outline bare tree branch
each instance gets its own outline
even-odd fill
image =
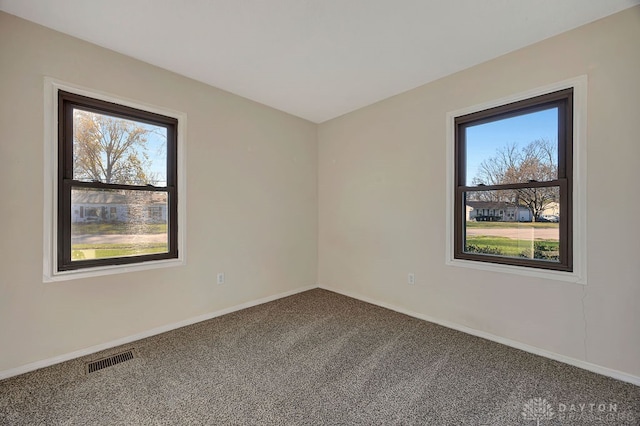
[[[515,183],[524,183],[533,181],[542,182],[553,180],[557,178],[557,146],[546,139],[537,139],[520,149],[516,143],[509,144],[497,150],[495,156],[484,160],[478,168],[478,173],[472,180],[473,185],[497,185]],[[559,194],[556,188],[525,188],[516,190],[476,192],[476,198],[482,201],[507,202],[514,203],[527,207],[536,221],[550,203],[558,201]]]
[[[147,135],[152,131],[131,121],[85,111],[77,110],[74,113],[74,179],[82,179],[95,180],[107,183],[134,184],[141,185],[152,183],[153,174],[149,171],[150,163],[149,156],[147,152]]]

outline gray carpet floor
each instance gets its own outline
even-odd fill
[[[0,425],[429,425],[636,425],[640,424],[640,387],[634,386],[326,291],[316,289],[71,361],[12,378],[0,382]],[[87,375],[86,363],[133,347],[136,358]]]

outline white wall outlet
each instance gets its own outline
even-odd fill
[[[221,272],[217,274],[217,284],[224,284],[225,282],[225,274],[222,272]]]
[[[414,285],[415,283],[415,275],[414,273],[410,273],[408,274],[407,283],[410,285]]]

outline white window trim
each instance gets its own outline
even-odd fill
[[[587,216],[586,211],[587,185],[586,152],[587,106],[587,75],[577,77],[534,89],[514,95],[447,113],[446,120],[447,141],[446,200],[446,265],[489,271],[507,273],[582,284],[587,285]],[[460,116],[569,88],[574,88],[573,117],[573,240],[573,272],[555,271],[519,266],[495,264],[454,258],[454,206],[455,118]]]
[[[187,117],[185,113],[143,103],[107,93],[101,92],[51,78],[45,76],[44,81],[44,216],[43,255],[43,282],[53,282],[168,267],[186,265],[186,141]],[[57,191],[58,161],[58,90],[60,90],[176,118],[178,122],[177,149],[178,199],[178,258],[143,262],[137,264],[115,265],[104,266],[68,271],[57,271],[57,205],[58,195]]]

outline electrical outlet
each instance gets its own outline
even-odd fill
[[[224,284],[225,282],[225,274],[222,272],[221,272],[217,274],[217,284]]]
[[[414,285],[415,283],[415,274],[413,273],[409,273],[408,276],[407,283],[410,285]]]

